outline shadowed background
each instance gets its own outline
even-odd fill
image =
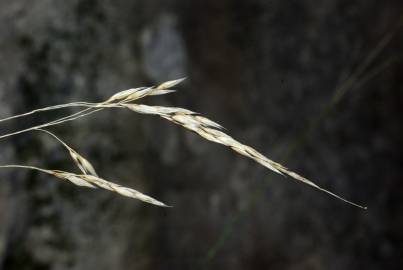
[[[158,208],[105,191],[84,189],[35,172],[5,169],[0,170],[0,270],[29,269],[396,269],[401,269],[403,255],[402,176],[403,51],[402,1],[348,0],[305,1],[229,0],[116,1],[0,0],[0,118],[46,106],[74,101],[100,102],[119,90],[158,83],[185,76],[189,77],[174,94],[140,100],[146,104],[184,107],[201,113],[225,126],[231,135],[330,190],[369,207],[367,211],[352,207],[313,189],[277,175],[223,147],[206,141],[194,134],[158,118],[121,110],[108,110],[50,129],[92,162],[101,177],[132,187],[175,207],[170,209]],[[52,138],[38,131],[0,140],[0,163],[35,165],[40,167],[73,171],[74,166],[65,150]],[[72,110],[61,110],[0,124],[1,134],[61,117]]]

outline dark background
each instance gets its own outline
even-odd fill
[[[145,104],[179,106],[199,112],[224,125],[230,134],[323,186],[354,201],[367,205],[369,209],[364,211],[278,175],[239,155],[158,118],[121,110],[109,110],[51,129],[92,162],[102,177],[140,190],[175,207],[170,209],[158,208],[105,191],[84,189],[39,173],[20,170],[2,169],[0,183],[0,270],[47,269],[402,269],[403,247],[402,183],[403,107],[403,5],[401,0],[389,1],[365,0],[288,1],[250,0],[238,1],[220,0],[164,1],[152,0],[82,1],[42,0],[0,0],[0,118],[46,106],[74,101],[101,101],[119,90],[158,83],[184,76],[188,77],[175,94],[144,99]],[[62,147],[45,134],[32,132],[0,140],[0,163],[35,165],[40,167],[75,171],[74,165]],[[46,113],[14,121],[0,123],[1,134],[53,119],[72,111],[66,110]]]

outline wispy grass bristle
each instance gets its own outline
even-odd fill
[[[156,88],[160,90],[164,90],[169,89],[181,83],[185,80],[186,80],[186,77],[182,77],[184,78],[181,78],[174,80],[167,81],[163,83],[156,87]]]

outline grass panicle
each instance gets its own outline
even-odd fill
[[[6,165],[1,167],[30,168],[44,172],[69,181],[77,185],[81,185],[89,187],[99,187],[113,191],[122,195],[137,199],[160,206],[166,206],[166,205],[135,190],[118,185],[99,178],[90,162],[54,134],[43,128],[61,124],[70,121],[86,116],[107,108],[124,108],[138,113],[156,115],[160,117],[194,132],[205,139],[225,146],[242,155],[251,159],[265,167],[279,174],[290,177],[296,180],[328,194],[351,205],[364,209],[365,207],[350,201],[321,187],[310,180],[292,171],[280,164],[271,160],[250,146],[241,143],[224,132],[224,128],[219,124],[195,112],[183,108],[145,105],[132,102],[148,96],[168,94],[174,92],[171,88],[182,82],[185,78],[179,79],[165,82],[157,86],[133,88],[121,91],[113,95],[105,101],[98,103],[76,102],[47,107],[22,114],[5,118],[0,120],[1,122],[33,114],[39,112],[70,107],[82,107],[86,108],[77,112],[47,123],[2,135],[1,134],[0,139],[26,132],[34,130],[38,130],[47,133],[56,139],[68,150],[71,157],[83,174],[81,175],[67,172],[41,169],[34,167],[18,165]]]

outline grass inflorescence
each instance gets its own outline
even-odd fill
[[[81,172],[81,174],[56,170],[50,170],[32,166],[18,165],[1,165],[0,168],[14,168],[36,170],[70,182],[76,185],[94,188],[103,188],[119,194],[159,206],[167,206],[167,205],[155,199],[140,192],[103,179],[98,176],[92,164],[75,150],[56,135],[45,128],[61,124],[110,108],[119,108],[128,110],[143,114],[147,114],[156,115],[171,122],[181,126],[197,134],[205,139],[225,146],[240,154],[253,160],[265,167],[279,174],[290,177],[296,180],[328,194],[347,203],[363,209],[367,208],[350,201],[319,186],[310,180],[292,171],[280,164],[271,160],[250,146],[241,143],[232,137],[225,133],[223,127],[219,124],[195,112],[183,108],[158,106],[152,106],[134,103],[136,101],[147,96],[168,94],[174,92],[171,88],[182,82],[184,78],[176,80],[168,81],[157,86],[134,88],[118,92],[106,100],[98,103],[79,102],[75,102],[57,105],[34,110],[29,112],[1,119],[0,122],[7,121],[41,112],[71,107],[78,107],[82,108],[80,111],[49,122],[9,133],[0,135],[0,139],[31,131],[39,131],[53,137],[55,139],[66,148],[73,161]]]

